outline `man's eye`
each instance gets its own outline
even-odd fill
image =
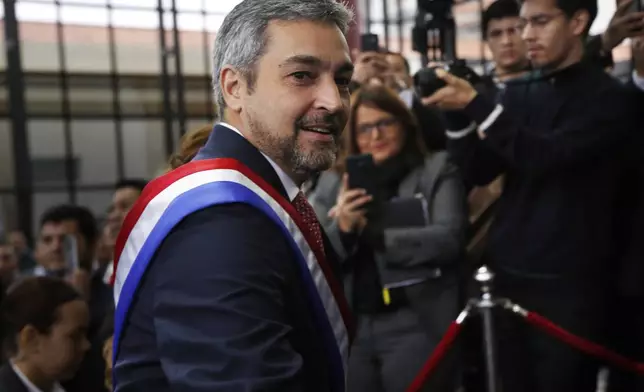
[[[313,78],[310,72],[299,71],[299,72],[292,73],[291,76],[292,77],[299,81],[305,81]]]

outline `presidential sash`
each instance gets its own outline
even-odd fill
[[[324,342],[334,391],[344,391],[349,347],[349,311],[339,283],[325,259],[323,251],[316,246],[307,228],[292,205],[264,180],[238,161],[225,158],[191,162],[152,181],[146,188],[126,218],[117,240],[115,250],[114,297],[116,306],[114,335],[113,362],[117,358],[120,340],[134,296],[149,264],[158,247],[173,228],[189,214],[211,206],[232,203],[246,203],[258,209],[270,217],[287,238],[295,254],[315,324]]]

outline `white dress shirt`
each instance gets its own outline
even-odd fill
[[[272,159],[262,152],[262,154],[269,162],[276,172],[281,181],[283,186],[286,191],[289,198],[291,202],[293,201],[300,191],[299,187],[295,183]],[[243,134],[237,129],[229,124],[222,122],[218,124],[224,126],[237,133],[241,136],[245,138]]]
[[[20,370],[17,366],[16,367],[12,361],[11,363],[12,369],[17,376],[26,388],[28,392],[44,392],[32,383]],[[54,384],[51,392],[65,392],[65,391],[60,384],[56,382]]]

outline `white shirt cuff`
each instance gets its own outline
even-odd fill
[[[447,137],[450,139],[460,139],[468,135],[473,132],[477,129],[477,124],[473,121],[467,128],[460,130],[456,131],[452,131],[448,130],[446,132]]]
[[[504,110],[503,106],[499,104],[495,108],[490,114],[481,124],[479,128],[479,132],[481,133],[485,133],[488,128],[496,121],[503,111]]]
[[[638,75],[637,71],[634,70],[632,76],[633,82],[636,87],[642,91],[644,91],[644,76],[642,76]]]

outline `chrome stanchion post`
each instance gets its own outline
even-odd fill
[[[481,296],[477,306],[482,317],[483,339],[484,337],[483,347],[485,355],[487,383],[487,392],[498,392],[496,360],[495,339],[493,327],[493,319],[492,310],[495,305],[494,299],[492,295],[492,286],[494,275],[486,266],[483,266],[476,271],[475,280],[480,284]]]

